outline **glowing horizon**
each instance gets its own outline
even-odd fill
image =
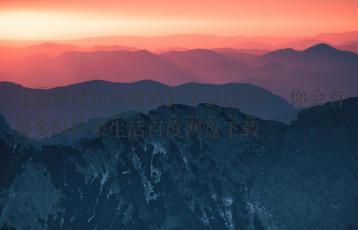
[[[82,0],[74,1],[51,1],[35,0],[30,2],[21,0],[4,1],[0,7],[0,39],[4,40],[29,39],[47,40],[58,39],[71,39],[100,36],[130,35],[151,36],[157,36],[173,34],[206,34],[226,36],[242,35],[251,36],[302,36],[330,32],[338,32],[353,31],[358,29],[358,2],[351,0],[340,1],[336,0],[320,1],[313,2],[304,0],[299,3],[291,3],[281,0],[262,2],[256,0],[249,3],[241,0],[227,0],[220,2],[207,2],[200,0],[194,3],[188,0],[178,2],[162,3],[158,0],[149,1],[139,0],[134,2],[125,0],[120,2],[111,0],[86,2]]]

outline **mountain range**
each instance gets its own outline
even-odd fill
[[[53,40],[49,41],[33,40],[28,41],[17,40],[13,41],[9,40],[0,40],[0,45],[7,47],[35,46],[40,43],[60,43],[73,45],[79,47],[86,47],[103,46],[104,44],[107,46],[135,47],[138,49],[146,49],[155,52],[163,50],[184,49],[193,49],[197,48],[204,49],[227,48],[242,49],[255,49],[272,50],[285,48],[289,47],[301,50],[306,49],[319,43],[326,43],[336,47],[340,47],[344,45],[358,40],[358,31],[348,31],[350,32],[334,33],[325,33],[309,36],[284,37],[264,36],[220,36],[200,34],[180,34],[164,36],[115,36],[93,37],[71,40]]]
[[[60,87],[45,89],[28,88],[9,82],[0,82],[0,111],[14,128],[32,138],[44,138],[60,133],[88,120],[92,127],[92,119],[108,118],[124,112],[132,111],[147,112],[161,105],[181,104],[195,106],[201,103],[209,103],[237,108],[248,114],[265,119],[279,120],[286,123],[295,119],[298,109],[282,98],[264,89],[250,84],[240,83],[232,83],[217,85],[211,84],[187,83],[173,87],[157,82],[147,80],[131,83],[116,83],[96,80]]]
[[[84,81],[99,79],[116,82],[130,82],[148,79],[171,85],[176,85],[191,82],[218,84],[234,82],[242,82],[251,83],[269,90],[291,101],[292,92],[297,89],[305,91],[309,94],[318,89],[325,94],[327,99],[334,99],[329,94],[333,91],[341,92],[343,98],[358,96],[356,91],[358,68],[358,54],[352,52],[340,50],[326,44],[319,44],[302,51],[290,49],[281,49],[266,53],[254,52],[248,53],[243,51],[231,49],[199,49],[175,51],[170,51],[158,54],[144,50],[92,51],[85,52],[81,51],[73,51],[53,56],[42,54],[31,55],[26,57],[13,59],[3,56],[0,60],[0,78],[5,81],[17,82],[34,87],[51,87],[71,84]]]
[[[358,229],[357,211],[358,144],[358,97],[343,100],[340,106],[329,103],[301,111],[295,121],[289,125],[280,122],[263,120],[246,114],[236,109],[208,104],[200,104],[194,107],[182,105],[162,106],[147,113],[131,113],[107,120],[93,137],[83,138],[68,146],[59,143],[50,145],[43,142],[14,137],[4,119],[0,119],[0,226],[1,230],[40,229],[168,229],[221,229],[274,230]]]

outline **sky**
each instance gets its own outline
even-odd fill
[[[121,35],[133,35],[148,36],[178,34],[208,34],[226,36],[235,35],[258,36],[304,36],[327,32],[341,32],[357,30],[358,26],[358,0],[352,0],[270,0],[223,0],[219,1],[203,0],[117,0],[50,0],[0,0],[0,40],[49,39],[73,39],[98,36]]]

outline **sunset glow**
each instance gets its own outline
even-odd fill
[[[95,15],[91,15],[62,12],[38,11],[15,11],[13,12],[5,12],[0,15],[0,27],[3,32],[0,37],[4,39],[63,39],[80,38],[94,36],[113,35],[156,35],[179,31],[194,32],[197,27],[204,28],[210,24],[219,23],[214,21],[212,22],[208,21],[196,20],[191,21],[184,19],[171,19],[163,20],[156,18],[115,17],[103,17]],[[231,22],[222,22],[226,24]]]
[[[281,0],[269,1],[237,1],[229,0],[217,2],[199,1],[173,1],[164,3],[158,0],[150,1],[94,1],[43,1],[39,0],[29,1],[16,0],[14,1],[2,1],[0,8],[0,39],[69,39],[95,36],[116,35],[163,35],[183,33],[193,33],[223,35],[274,36],[286,36],[309,35],[325,32],[339,32],[356,30],[358,19],[358,2],[351,0],[337,1],[333,0],[313,2],[306,0],[295,3]]]
[[[288,48],[303,50],[320,43],[325,43],[340,49],[353,51],[357,49],[354,42],[358,40],[358,0],[303,0],[299,1],[277,0],[224,0],[220,1],[202,0],[165,1],[161,0],[30,0],[0,0],[0,81],[16,82],[29,86],[51,87],[96,79],[125,82],[144,79],[149,77],[170,84],[182,83],[186,81],[201,80],[218,83],[237,80],[240,75],[247,77],[249,67],[238,68],[233,62],[238,61],[243,65],[250,65],[251,61],[241,58],[261,55],[270,51]],[[226,62],[220,59],[228,57],[210,53],[190,53],[182,60],[191,60],[190,63],[182,63],[181,57],[160,56],[165,52],[191,50],[209,49],[218,52],[229,49],[246,51],[245,55],[230,56],[233,60]],[[191,64],[199,65],[202,60],[205,64],[198,70],[192,70]],[[226,67],[215,73],[214,66],[222,64]],[[200,72],[208,66],[214,69],[207,74]],[[227,79],[223,81],[222,75],[228,75]]]

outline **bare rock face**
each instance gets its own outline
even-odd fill
[[[87,137],[69,145],[67,143],[52,145],[38,143],[34,144],[15,139],[12,143],[1,139],[0,222],[0,229],[230,229],[354,229],[358,227],[356,198],[358,168],[358,146],[356,142],[358,135],[358,98],[346,99],[340,106],[328,104],[306,110],[300,113],[297,121],[289,125],[278,122],[261,120],[231,108],[224,108],[209,104],[201,104],[195,107],[181,105],[163,106],[146,114],[134,113],[107,121],[92,138]],[[14,148],[15,144],[23,147]]]

